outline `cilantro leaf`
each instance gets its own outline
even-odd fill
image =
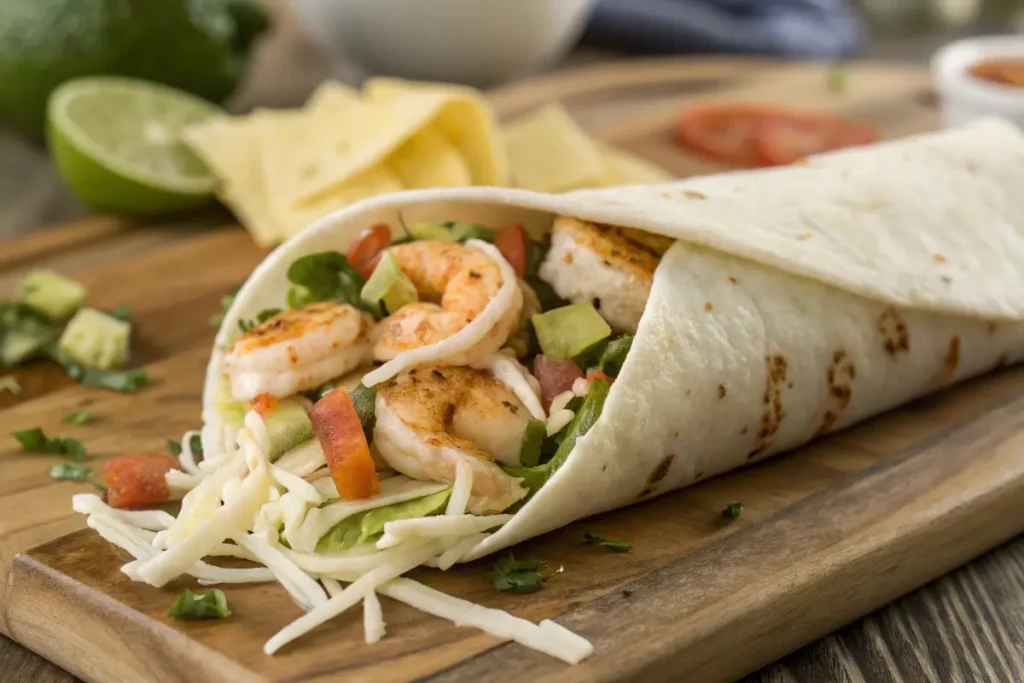
[[[210,589],[205,595],[196,595],[187,587],[182,594],[176,599],[168,614],[172,617],[189,620],[219,618],[226,618],[232,614],[228,607],[225,594],[220,589]]]
[[[735,521],[741,516],[743,509],[743,504],[739,502],[735,502],[727,505],[721,512],[722,517],[730,521]]]
[[[585,531],[584,537],[587,545],[594,545],[604,547],[617,552],[630,552],[632,545],[626,542],[609,541],[599,536],[594,535]]]
[[[26,305],[17,303],[0,303],[0,367],[13,367],[43,354],[56,337],[53,325],[44,315]]]
[[[197,434],[193,434],[189,439],[189,443],[192,455],[196,457],[201,457],[203,454],[203,448],[201,435]]]
[[[39,427],[11,432],[13,437],[21,444],[23,450],[31,452],[64,455],[75,461],[85,460],[87,456],[85,447],[79,440],[63,436],[50,438],[46,436],[43,430]]]
[[[167,448],[171,455],[176,456],[180,455],[182,452],[182,448],[181,443],[177,441],[172,439],[166,439]]]
[[[63,423],[76,424],[88,424],[95,421],[95,415],[89,410],[79,410],[66,415],[62,420]]]
[[[511,553],[503,553],[497,561],[491,574],[492,581],[494,588],[502,592],[525,593],[536,592],[542,588],[544,577],[540,571],[543,562],[536,558],[529,557],[518,559]]]
[[[69,376],[83,386],[105,389],[121,393],[133,393],[137,391],[148,383],[148,376],[144,369],[122,370],[100,370],[87,368],[71,358],[56,345],[51,345],[47,350],[48,355],[55,361],[62,365]]]
[[[109,312],[109,315],[113,317],[126,322],[130,322],[132,310],[131,306],[128,304],[121,304]]]
[[[57,463],[50,467],[49,473],[50,477],[55,480],[61,480],[83,482],[89,481],[91,474],[91,469],[84,465],[69,463]]]
[[[282,312],[282,309],[276,308],[269,309],[265,309],[257,313],[256,317],[251,320],[238,319],[238,325],[241,331],[245,333],[265,322],[274,316]]]
[[[231,289],[221,297],[221,311],[216,314],[209,319],[210,326],[218,327],[222,324],[226,313],[233,303],[239,291],[246,281],[244,280]]]
[[[367,310],[359,296],[365,281],[353,267],[345,256],[338,251],[313,253],[298,259],[291,264],[287,272],[288,280],[297,286],[290,290],[288,296],[289,305],[295,308],[315,302],[324,301],[340,301]]]

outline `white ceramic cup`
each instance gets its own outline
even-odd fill
[[[949,44],[938,51],[932,59],[932,75],[941,97],[944,122],[947,127],[957,127],[969,121],[986,116],[999,116],[1011,121],[1024,130],[1024,89],[987,82],[974,77],[968,72],[972,65],[987,58],[996,57],[1024,58],[1024,36],[993,36],[967,39]]]
[[[350,58],[371,73],[391,75],[415,79],[453,82],[479,86],[489,86],[542,69],[564,55],[578,41],[595,0],[296,0],[296,8],[308,31],[334,58]]]

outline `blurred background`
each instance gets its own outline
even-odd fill
[[[258,106],[296,107],[326,78],[355,83],[373,73],[465,83],[489,89],[535,74],[651,54],[740,54],[831,62],[860,58],[925,63],[938,47],[963,35],[1015,33],[1024,28],[1024,0],[515,0],[169,0],[1,0],[0,5],[0,205],[5,207],[0,237],[21,234],[39,225],[71,219],[86,212],[68,195],[40,143],[45,95],[60,80],[90,72],[112,72],[165,81],[243,112]]]

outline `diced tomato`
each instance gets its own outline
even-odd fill
[[[706,155],[723,161],[744,166],[758,166],[759,160],[755,150],[755,137],[762,123],[784,114],[783,110],[766,105],[737,103],[715,103],[689,108],[681,114],[677,125],[676,136],[679,144]]]
[[[179,465],[174,457],[165,454],[139,453],[122,456],[109,460],[104,464],[103,481],[108,490],[106,495],[108,504],[116,508],[137,508],[155,505],[170,500],[170,494],[165,478],[165,474]]]
[[[256,396],[253,403],[253,408],[262,418],[267,416],[278,408],[279,402],[277,398],[270,394],[263,393]]]
[[[541,387],[542,401],[545,410],[549,410],[551,403],[555,396],[566,391],[570,391],[575,380],[585,377],[583,372],[577,364],[570,359],[562,360],[554,360],[544,355],[538,355],[534,361],[534,373]]]
[[[512,267],[518,277],[523,277],[526,271],[528,248],[528,238],[524,228],[521,224],[515,224],[502,229],[496,234],[494,244]]]
[[[865,125],[825,115],[789,113],[785,116],[762,122],[755,137],[755,151],[762,165],[788,165],[811,155],[848,147],[874,143],[879,140],[879,135],[871,128]]]
[[[314,404],[309,416],[322,448],[333,480],[340,496],[347,500],[359,500],[374,497],[379,491],[379,479],[369,450],[369,446],[358,415],[346,390],[336,389],[326,395]]]
[[[347,257],[351,265],[365,278],[369,278],[382,253],[391,244],[391,232],[389,226],[383,223],[377,223],[361,232],[349,247]]]
[[[595,379],[599,379],[604,381],[610,385],[614,382],[614,378],[602,371],[598,370],[592,370],[587,373],[586,378],[589,382]]]

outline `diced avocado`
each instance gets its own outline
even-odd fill
[[[78,311],[68,324],[59,340],[59,346],[66,355],[83,366],[90,369],[109,370],[121,367],[127,361],[131,324],[113,317],[97,309],[83,308]]]
[[[456,239],[445,223],[427,222],[409,223],[406,227],[410,236],[417,240],[432,240],[446,242],[455,242]]]
[[[535,330],[538,342],[544,355],[556,360],[564,360],[577,355],[611,335],[611,328],[590,303],[579,303],[557,308],[545,313],[533,315],[531,319]]]
[[[464,242],[470,239],[477,239],[489,242],[493,242],[495,233],[491,229],[479,224],[464,222],[453,222],[448,225],[451,234],[457,242]]]
[[[86,289],[81,283],[50,270],[40,269],[29,273],[21,283],[19,297],[21,302],[39,311],[54,320],[65,318],[80,308],[85,301]]]
[[[393,313],[403,306],[418,300],[418,296],[415,288],[409,279],[401,270],[397,259],[391,251],[387,250],[383,253],[382,257],[360,293],[361,300],[368,307],[376,311],[381,316],[387,313]],[[385,309],[381,311],[381,303]]]
[[[270,460],[274,461],[290,450],[316,436],[312,423],[309,419],[305,405],[300,401],[293,399],[281,399],[275,409],[264,417],[264,421],[270,441],[270,452],[268,456]]]
[[[214,407],[218,416],[225,421],[228,425],[238,428],[243,427],[247,407],[243,404],[233,399],[228,383],[225,379],[220,384],[214,397]]]

